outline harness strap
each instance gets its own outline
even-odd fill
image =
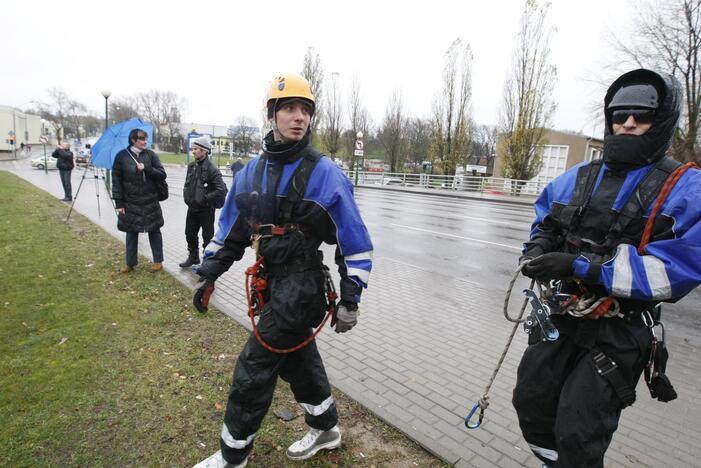
[[[619,367],[613,360],[595,347],[592,351],[594,364],[598,373],[610,383],[618,397],[623,402],[624,407],[632,405],[636,398],[635,391],[627,381]]]
[[[573,229],[586,205],[587,205],[593,191],[594,186],[603,163],[602,159],[598,159],[591,162],[589,165],[579,168],[576,178],[574,191],[571,199],[567,206],[563,207],[560,216],[561,222],[570,229]]]
[[[292,215],[295,207],[300,199],[304,196],[311,174],[317,163],[322,156],[321,154],[309,144],[302,152],[303,159],[297,168],[293,176],[291,184],[286,197],[280,203],[279,211],[280,219],[280,224],[292,222]]]
[[[683,164],[669,157],[664,157],[653,167],[626,202],[617,219],[612,226],[607,237],[616,237],[626,229],[634,220],[642,218],[646,209],[659,194],[668,178],[674,171]]]

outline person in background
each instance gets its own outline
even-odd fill
[[[126,233],[126,264],[121,272],[130,273],[138,263],[138,236],[140,232],[147,232],[154,260],[149,271],[154,272],[162,270],[163,254],[162,236],[160,228],[165,224],[157,193],[156,182],[165,180],[167,175],[157,155],[146,147],[148,143],[148,134],[140,129],[133,129],[128,136],[129,146],[118,153],[115,158],[112,170],[112,197],[115,201],[118,218],[118,229]]]
[[[64,142],[52,153],[52,157],[57,159],[57,166],[64,191],[64,197],[61,201],[71,202],[72,200],[71,173],[74,167],[74,156],[70,149],[70,145],[68,142]]]
[[[214,234],[215,209],[222,207],[226,198],[227,190],[220,171],[212,162],[209,156],[212,148],[210,137],[205,135],[194,140],[192,144],[192,150],[195,160],[188,165],[186,178],[183,189],[183,198],[188,207],[186,218],[185,234],[187,243],[188,253],[187,259],[178,265],[183,269],[200,263],[198,243],[198,231],[202,229],[203,249],[210,242]]]

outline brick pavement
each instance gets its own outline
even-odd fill
[[[525,346],[525,336],[519,332],[490,393],[491,403],[481,429],[469,431],[463,427],[463,418],[481,393],[498,359],[511,327],[502,317],[503,286],[490,288],[384,259],[381,252],[375,252],[374,265],[369,288],[363,296],[359,325],[350,333],[339,335],[326,330],[319,336],[319,346],[332,384],[441,458],[460,467],[540,467],[522,439],[510,401],[518,359]],[[667,336],[672,357],[668,371],[681,398],[667,405],[652,401],[642,383],[637,388],[638,402],[625,412],[607,455],[607,466],[652,466],[681,467],[698,466],[701,458],[701,433],[696,429],[700,420],[701,360],[698,353],[701,342],[699,327],[668,323]],[[180,197],[177,178],[172,178],[171,198],[163,203],[166,222],[163,232],[166,270],[190,287],[196,282],[194,276],[176,265],[186,254],[184,231],[185,206]],[[243,271],[253,258],[250,253],[219,279],[213,305],[250,329],[244,306]],[[75,206],[77,210],[123,241],[125,236],[116,230],[116,219],[103,188],[101,197],[102,215],[98,219],[93,178],[89,172]],[[11,170],[57,197],[62,196],[58,173],[26,170],[26,162],[0,163],[0,169]],[[140,252],[150,258],[147,241],[142,237]],[[74,171],[74,190],[79,182],[82,171]],[[327,249],[327,258],[333,258],[331,249]],[[701,295],[694,292],[697,303]]]

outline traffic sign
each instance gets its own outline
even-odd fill
[[[43,135],[39,137],[39,139],[40,143],[44,144],[48,143],[48,138],[45,136]]]
[[[361,149],[356,149],[354,152],[354,156],[364,156],[364,151]]]
[[[363,141],[359,139],[355,141],[355,149],[357,150],[361,150],[361,152],[364,148]]]

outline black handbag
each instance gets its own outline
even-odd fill
[[[163,201],[167,199],[168,199],[169,193],[168,189],[169,191],[168,185],[165,179],[163,180],[155,181],[155,184],[157,193],[158,201]]]

